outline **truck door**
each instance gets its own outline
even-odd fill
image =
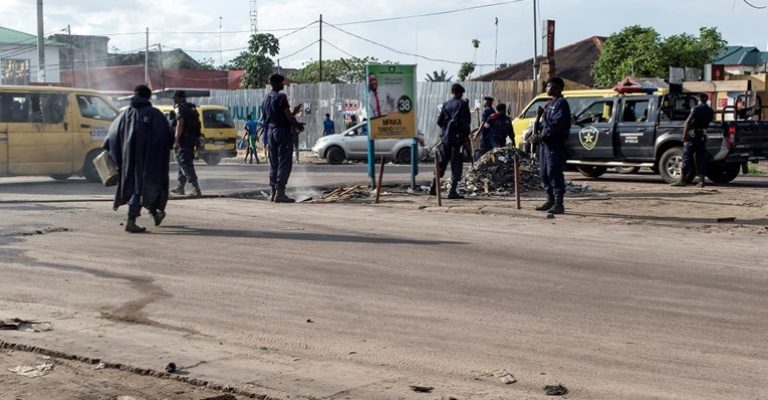
[[[592,102],[575,115],[567,143],[569,154],[569,159],[578,160],[612,160],[614,156],[614,134],[616,98],[605,98]]]
[[[616,158],[619,160],[652,160],[654,156],[655,130],[655,121],[648,117],[656,114],[651,109],[651,97],[632,97],[623,97],[619,104],[621,112],[617,114],[619,118],[616,125]]]

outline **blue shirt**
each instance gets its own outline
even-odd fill
[[[440,112],[437,123],[442,130],[441,137],[444,141],[455,140],[460,140],[466,138],[470,131],[471,116],[468,104],[465,100],[454,97],[444,103]]]
[[[245,125],[246,132],[247,132],[249,136],[255,137],[258,127],[259,123],[253,120],[248,120]]]
[[[262,116],[261,120],[266,129],[273,132],[290,135],[291,133],[291,124],[286,115],[285,114],[285,110],[290,110],[286,94],[271,90],[263,101],[261,109],[262,111]]]
[[[571,124],[571,113],[569,104],[564,98],[560,97],[552,100],[545,106],[545,111],[542,117],[542,130],[541,137],[543,142],[547,145],[551,147],[555,146],[559,147],[564,145],[570,130]]]
[[[329,118],[326,118],[323,123],[324,128],[323,135],[329,135],[334,133],[335,131],[335,125],[333,121]]]

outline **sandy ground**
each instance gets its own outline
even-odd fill
[[[55,352],[52,359],[17,349],[0,350],[0,399],[119,399],[203,399],[225,394],[221,387],[237,388],[239,398],[262,396],[278,399],[471,399],[476,400],[547,399],[542,387],[561,383],[569,389],[568,399],[747,399],[768,399],[764,391],[768,384],[767,312],[768,177],[748,177],[731,186],[673,188],[645,175],[588,180],[568,174],[575,190],[567,196],[567,214],[550,220],[531,209],[542,200],[540,193],[526,193],[519,211],[509,197],[477,196],[436,207],[435,198],[387,187],[380,205],[365,197],[339,203],[280,205],[240,198],[209,198],[171,203],[167,223],[145,235],[128,235],[120,231],[119,218],[105,202],[2,202],[0,240],[0,319],[14,317],[52,322],[54,331],[37,333],[0,331],[1,343],[34,346]],[[48,361],[56,364],[48,375],[38,378],[19,377],[7,369]],[[176,362],[190,384],[161,375],[168,362]],[[126,367],[98,370],[74,357]],[[414,393],[410,385],[434,386],[432,393]],[[500,381],[505,370],[518,381],[507,385]]]

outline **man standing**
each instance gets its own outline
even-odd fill
[[[466,141],[470,133],[471,115],[469,109],[468,102],[462,98],[465,90],[460,84],[456,83],[450,88],[453,98],[443,103],[437,122],[441,130],[441,143],[439,149],[438,173],[441,178],[444,176],[448,163],[451,163],[452,181],[448,199],[459,199],[463,198],[456,189],[461,178],[463,168],[462,151],[462,146]],[[429,191],[430,195],[436,195],[436,177],[432,183]]]
[[[331,118],[329,113],[325,113],[325,119],[323,122],[323,136],[331,135],[335,133],[335,126],[334,122]]]
[[[493,107],[494,97],[486,96],[483,100],[483,110],[481,116],[480,115],[479,127],[476,135],[480,137],[480,140],[475,149],[475,153],[473,156],[475,161],[479,160],[484,154],[494,148],[493,144],[494,140],[490,131],[490,126],[487,126],[488,121],[491,116],[495,114],[495,111]]]
[[[492,149],[506,146],[507,137],[511,139],[512,146],[514,149],[514,133],[511,119],[506,113],[506,105],[502,103],[497,106],[495,113],[488,117],[484,125],[485,132],[483,136],[483,148]]]
[[[269,159],[270,165],[269,182],[271,189],[270,201],[278,203],[292,203],[296,201],[286,196],[285,191],[286,185],[292,169],[293,135],[292,129],[298,132],[304,131],[304,124],[298,122],[294,115],[301,110],[301,103],[291,112],[286,94],[280,92],[284,87],[284,77],[279,74],[273,74],[268,78],[272,89],[261,105],[263,123],[265,134],[269,135]]]
[[[114,199],[113,207],[116,211],[120,205],[128,204],[128,214],[124,229],[131,233],[145,232],[145,228],[136,225],[136,218],[140,216],[141,207],[147,208],[153,217],[155,226],[159,225],[166,216],[165,209],[168,200],[169,178],[169,156],[173,138],[172,132],[168,122],[163,113],[153,107],[149,100],[152,92],[145,84],[135,87],[130,106],[110,125],[104,148],[109,151],[119,171],[120,177]]]
[[[697,175],[700,179],[697,187],[705,187],[705,181],[706,165],[708,155],[706,149],[706,130],[714,118],[715,112],[707,105],[708,98],[707,94],[703,93],[699,95],[699,104],[692,109],[690,114],[685,122],[683,136],[684,146],[683,150],[682,169],[681,177],[679,181],[671,184],[674,186],[685,186],[693,181]]]
[[[201,196],[201,191],[199,186],[194,164],[195,150],[199,142],[201,131],[201,126],[199,118],[199,114],[195,105],[186,102],[186,93],[182,90],[176,90],[173,95],[173,99],[175,106],[175,118],[173,125],[175,135],[174,148],[175,156],[178,166],[178,186],[170,192],[179,195],[185,195],[185,185],[188,181],[193,187],[193,190],[190,196],[197,197]]]
[[[541,128],[539,152],[541,181],[547,195],[547,201],[535,209],[539,211],[545,211],[552,214],[564,214],[565,181],[563,169],[566,158],[565,144],[570,130],[571,122],[571,114],[569,104],[561,95],[564,88],[564,81],[558,77],[553,77],[547,82],[546,93],[553,98],[544,107],[538,109],[537,123],[541,119]]]
[[[244,159],[244,163],[247,163],[248,157],[251,157],[250,163],[252,164],[255,157],[256,163],[260,164],[257,152],[258,134],[258,130],[259,124],[252,119],[252,115],[247,115],[247,120],[245,124],[245,130],[246,134],[247,144],[246,154]]]

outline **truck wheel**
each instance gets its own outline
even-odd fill
[[[397,158],[397,162],[401,164],[410,164],[411,162],[411,149],[409,148],[404,148],[400,150],[399,150],[396,157]]]
[[[707,171],[706,175],[712,182],[721,184],[733,181],[738,175],[742,165],[735,163],[711,163],[707,165]]]
[[[668,183],[673,183],[679,181],[682,175],[682,155],[683,151],[681,147],[672,147],[664,152],[659,160],[659,174],[664,181]]]
[[[51,178],[58,181],[64,181],[68,179],[71,175],[72,174],[57,174],[53,175],[50,175]]]
[[[341,164],[345,159],[345,155],[344,150],[337,146],[333,146],[327,150],[326,154],[326,158],[329,164],[336,165]]]
[[[616,172],[620,174],[636,174],[641,169],[638,167],[616,167]]]
[[[88,182],[101,183],[101,179],[99,176],[95,166],[93,162],[95,158],[99,155],[101,151],[96,150],[91,152],[86,156],[82,171],[83,175]]]
[[[583,176],[591,178],[597,178],[603,175],[607,171],[607,167],[599,166],[578,166],[577,169]]]
[[[204,157],[204,159],[205,163],[210,166],[215,166],[219,164],[220,163],[222,158],[219,154],[209,154]]]

